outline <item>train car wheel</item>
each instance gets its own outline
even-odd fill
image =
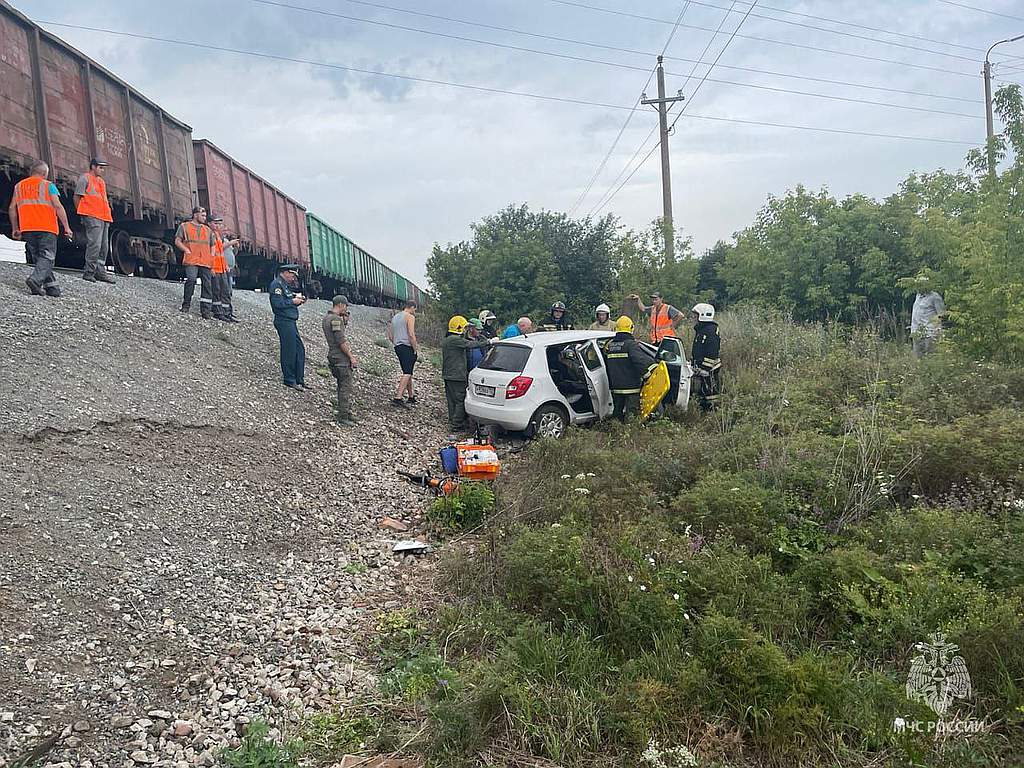
[[[114,233],[111,244],[112,255],[115,268],[118,273],[126,275],[133,275],[138,266],[138,260],[131,250],[130,241],[130,236],[122,230],[119,230]]]
[[[167,261],[161,262],[153,262],[147,261],[144,265],[144,275],[149,278],[161,280],[166,280],[170,272],[170,265]]]

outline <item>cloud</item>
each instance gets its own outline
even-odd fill
[[[467,237],[470,223],[514,201],[565,211],[580,194],[626,119],[621,110],[555,103],[71,30],[53,30],[130,82],[172,114],[328,220],[381,259],[420,283],[431,244]],[[614,104],[633,104],[654,58],[379,11],[341,0],[284,0],[358,16],[645,68],[637,71],[478,45],[237,0],[213,4],[199,0],[164,3],[94,0],[87,7],[53,0],[22,1],[20,8],[35,18],[113,28],[420,77]],[[888,194],[910,170],[958,166],[967,147],[803,132],[682,118],[671,140],[676,219],[701,250],[749,223],[769,193],[780,194],[795,184],[828,185],[834,193]],[[766,11],[790,20],[865,35],[867,41],[750,17],[742,34],[908,62],[897,65],[736,38],[720,63],[980,100],[977,63],[881,44],[881,39],[973,57],[970,51]],[[973,119],[849,103],[706,82],[685,107],[692,113],[885,133],[984,140],[981,105],[750,73],[722,67],[712,78],[974,114]],[[529,3],[500,0],[469,4],[447,0],[392,0],[418,10],[657,54],[668,38],[669,26],[536,0]],[[1007,20],[929,0],[803,0],[791,10],[985,48],[1004,33]],[[658,152],[609,206],[628,226],[641,227],[662,212]],[[652,109],[639,109],[579,213],[593,208],[657,120]],[[668,50],[667,89],[692,95],[698,80],[686,82],[692,63],[712,37],[708,32],[681,27]],[[676,18],[683,0],[649,0],[640,11],[623,0],[601,0],[601,4],[661,18]],[[684,23],[716,28],[723,12],[691,5]],[[988,7],[1015,13],[1009,0],[985,0]],[[726,39],[718,35],[705,60],[713,60]],[[910,63],[948,69],[960,75],[913,68]],[[734,14],[723,29],[731,31],[740,17]]]

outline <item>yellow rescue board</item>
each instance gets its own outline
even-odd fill
[[[658,363],[654,371],[644,384],[641,391],[641,420],[646,420],[659,404],[670,389],[670,379],[666,363],[663,361]]]

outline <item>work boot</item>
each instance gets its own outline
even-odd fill
[[[62,292],[58,286],[50,286],[45,289],[45,294],[50,297],[57,298],[62,297]]]
[[[111,275],[104,269],[98,271],[95,276],[96,281],[112,284],[115,284],[116,282],[115,278]]]
[[[97,282],[97,278],[95,274],[91,273],[83,272],[82,279],[88,282],[94,283]]]
[[[184,313],[188,313],[190,310],[190,305],[188,304],[182,304],[179,310],[179,312]]]
[[[29,277],[25,281],[32,295],[45,295],[45,292],[40,284]]]

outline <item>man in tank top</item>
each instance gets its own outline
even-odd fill
[[[397,313],[392,319],[388,328],[388,336],[394,346],[396,355],[400,364],[401,374],[396,393],[392,401],[393,405],[401,407],[406,403],[415,405],[416,401],[413,386],[413,375],[414,367],[418,358],[419,346],[415,331],[415,324],[417,305],[414,301],[408,301],[401,312]],[[407,395],[407,399],[403,401],[403,395]]]

